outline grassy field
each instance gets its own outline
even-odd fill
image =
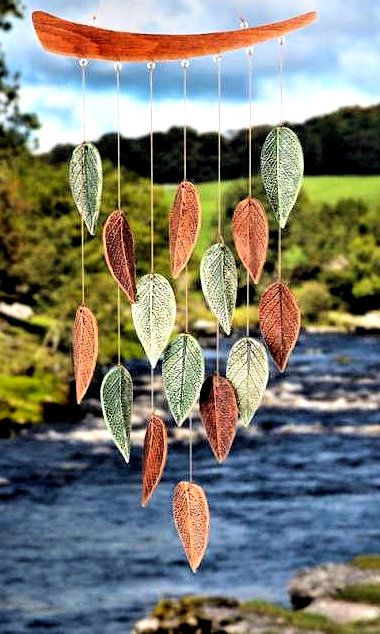
[[[312,201],[323,203],[335,203],[339,200],[349,198],[360,199],[371,207],[380,204],[380,176],[310,176],[305,178],[304,184],[305,190]]]
[[[335,204],[338,200],[351,198],[360,199],[370,207],[380,204],[380,176],[309,176],[304,178],[304,187],[307,195],[314,202]],[[212,219],[216,217],[217,182],[201,183],[199,187],[202,203],[203,216],[201,233],[196,248],[198,254],[202,253],[213,240],[211,225]],[[176,189],[176,185],[166,185],[165,189],[169,206],[171,205]],[[222,194],[227,191],[233,181],[223,181],[222,186]]]

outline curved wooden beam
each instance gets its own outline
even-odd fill
[[[168,61],[217,54],[253,46],[257,44],[287,34],[310,24],[318,17],[316,12],[306,13],[284,21],[243,29],[211,33],[183,35],[151,34],[120,32],[70,22],[46,13],[37,11],[32,14],[33,23],[38,37],[44,49],[51,53],[80,58],[127,62]]]

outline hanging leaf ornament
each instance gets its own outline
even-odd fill
[[[145,507],[148,503],[160,481],[166,464],[168,443],[167,440],[167,431],[165,423],[159,416],[152,414],[147,428],[144,440],[143,457],[142,492],[142,506]]]
[[[88,230],[91,235],[95,235],[100,209],[103,177],[102,174],[102,167],[100,155],[96,147],[92,143],[84,142],[74,148],[70,162],[69,169],[69,179],[72,195],[76,206],[85,223]]]
[[[291,353],[295,346],[299,335],[301,322],[301,314],[295,297],[289,288],[283,282],[277,282],[270,285],[264,292],[259,303],[259,317],[261,332],[272,356],[277,366],[282,373],[285,369]]]
[[[281,228],[285,227],[290,213],[294,206],[298,196],[302,182],[304,167],[303,151],[297,135],[288,128],[280,126],[270,131],[264,143],[261,154],[261,173],[267,196]]]
[[[85,306],[82,305],[77,308],[73,330],[73,357],[74,373],[76,385],[76,396],[78,404],[80,404],[91,382],[95,370],[98,353],[98,327],[96,319],[92,312]]]
[[[197,189],[191,182],[184,180],[178,187],[170,215],[169,224],[169,241],[172,276],[175,280],[187,264],[191,256],[193,250],[198,238],[201,225],[201,205],[199,195]]]
[[[132,317],[135,329],[139,339],[153,368],[155,367],[160,356],[167,345],[174,326],[176,314],[176,305],[174,293],[170,284],[166,278],[158,274],[147,274],[140,279],[137,285],[137,300],[132,306]]]
[[[164,388],[171,412],[176,422],[179,426],[185,421],[198,398],[204,378],[205,370],[204,354],[201,347],[195,338],[188,334],[180,334],[169,344],[164,353],[162,371]]]
[[[236,249],[240,259],[247,270],[255,284],[259,283],[267,255],[269,235],[269,230],[267,217],[264,209],[260,202],[251,197],[247,197],[237,205],[233,217],[233,235]]]
[[[209,509],[207,499],[203,489],[198,485],[192,482],[181,481],[177,485],[174,491],[173,502],[173,515],[176,528],[183,546],[191,569],[195,573],[199,567],[206,551],[209,539],[210,521]]]
[[[202,289],[207,304],[218,320],[225,333],[229,335],[231,331],[232,320],[237,296],[237,271],[234,257],[230,249],[224,244],[220,243],[216,243],[206,250],[202,258],[200,268],[200,274]]]
[[[235,391],[232,385],[226,378],[216,374],[206,378],[203,384],[200,395],[200,411],[202,420],[210,446],[218,462],[222,462],[227,458],[235,436],[238,413]]]
[[[133,396],[133,385],[131,375],[125,367],[119,365],[110,369],[103,379],[100,392],[102,409],[105,422],[108,429],[111,434],[116,445],[127,463],[129,463],[130,455],[130,440],[131,418],[131,412]]]
[[[227,361],[226,376],[235,389],[237,395],[237,399],[240,417],[244,425],[248,426],[253,416],[259,407],[267,385],[269,377],[269,367],[267,354],[265,348],[261,343],[250,337],[244,337],[235,343],[231,350]]]
[[[115,210],[108,218],[104,226],[103,233],[103,238],[104,252],[107,265],[112,276],[118,284],[127,297],[132,303],[136,301],[136,276],[135,257],[134,238],[128,221],[121,210]]]

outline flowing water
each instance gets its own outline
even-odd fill
[[[171,445],[167,468],[161,485],[147,510],[140,507],[141,447],[135,447],[130,466],[126,467],[102,430],[103,422],[91,416],[76,426],[42,427],[0,444],[0,540],[1,562],[0,633],[9,634],[32,631],[77,634],[118,634],[130,632],[133,621],[145,615],[160,597],[190,593],[220,594],[243,597],[257,597],[286,602],[286,583],[298,568],[328,561],[344,561],[359,553],[380,551],[380,338],[309,334],[303,336],[286,375],[280,378],[273,372],[265,404],[257,417],[258,428],[239,433],[230,456],[223,466],[216,464],[204,440],[194,447],[194,478],[206,488],[211,512],[211,542],[201,570],[195,575],[187,568],[171,519],[171,492],[177,481],[187,477],[187,451],[181,443]]]

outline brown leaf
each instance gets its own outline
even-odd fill
[[[98,327],[96,319],[92,312],[85,306],[81,305],[77,308],[73,330],[73,355],[74,373],[76,385],[76,391],[77,403],[81,402],[91,382],[95,370],[98,353]]]
[[[236,249],[240,259],[245,267],[249,272],[255,284],[259,283],[260,279],[267,255],[269,235],[269,230],[267,217],[264,209],[259,201],[251,197],[247,197],[237,205],[233,217],[233,235]]]
[[[166,426],[162,418],[152,414],[148,425],[144,440],[143,457],[142,492],[142,506],[145,507],[149,501],[160,481],[163,473],[167,457],[167,433]]]
[[[181,481],[177,485],[174,492],[173,501],[173,511],[174,521],[192,571],[196,572],[203,558],[208,544],[209,536],[210,521],[208,504],[206,496],[202,488],[198,485],[192,482]]]
[[[288,287],[283,282],[277,282],[271,284],[264,292],[259,303],[259,316],[261,332],[273,358],[277,366],[282,373],[285,369],[290,355],[296,344],[299,334],[301,322],[301,314],[295,297]]]
[[[191,182],[184,180],[178,187],[169,220],[169,239],[172,276],[176,279],[187,264],[191,256],[194,247],[198,238],[201,224],[201,205],[198,192],[194,185]]]
[[[133,304],[136,300],[136,274],[135,259],[134,238],[129,223],[122,211],[116,209],[108,218],[104,226],[103,233],[103,243],[106,263],[112,276],[128,298]]]
[[[226,378],[216,374],[206,378],[201,389],[200,400],[200,411],[202,420],[210,445],[217,460],[221,463],[227,458],[235,436],[237,419],[238,419],[238,410],[235,392],[234,388]]]

